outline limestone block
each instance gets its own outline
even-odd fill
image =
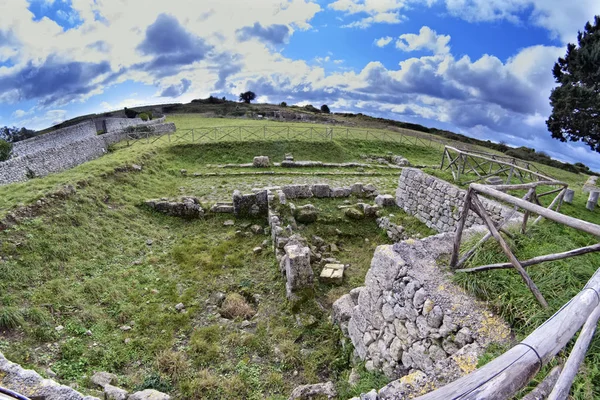
[[[379,195],[375,198],[375,202],[378,206],[383,207],[392,207],[397,205],[393,196],[388,194],[384,194],[386,195]]]
[[[351,193],[351,189],[348,187],[343,187],[339,188],[332,188],[331,191],[331,197],[338,198],[342,198],[349,197]]]
[[[313,194],[311,190],[310,185],[285,185],[282,189],[288,199],[309,198],[313,197]]]
[[[310,264],[310,248],[297,245],[293,245],[285,247],[286,255],[287,255],[285,265],[287,284],[288,289],[292,292],[296,290],[305,288],[312,287],[314,278],[312,268]]]
[[[253,160],[253,167],[261,168],[265,168],[270,167],[270,161],[268,156],[255,156]]]
[[[319,280],[323,282],[328,283],[340,284],[343,282],[343,278],[345,266],[342,264],[326,264],[323,268],[320,275]]]
[[[326,198],[331,197],[331,190],[329,185],[327,184],[315,184],[311,186],[311,190],[315,198]]]

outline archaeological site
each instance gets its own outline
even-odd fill
[[[222,121],[190,115],[167,115],[150,121],[122,118],[89,120],[16,143],[11,157],[0,165],[0,398],[40,400],[149,399],[499,399],[584,398],[598,389],[598,339],[592,334],[600,315],[600,276],[596,269],[600,218],[594,210],[600,191],[593,178],[508,158],[487,149],[444,140],[411,130],[370,129],[264,119]]]

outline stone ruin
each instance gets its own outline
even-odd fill
[[[356,357],[365,362],[366,370],[382,372],[393,381],[383,388],[361,395],[360,399],[402,399],[417,396],[450,382],[476,369],[478,360],[492,342],[501,345],[511,342],[511,331],[507,324],[487,308],[485,304],[468,295],[451,280],[451,273],[440,268],[441,260],[452,252],[454,237],[452,233],[442,233],[421,240],[407,239],[377,248],[365,279],[365,286],[353,289],[333,304],[332,318],[353,343]],[[405,169],[400,177],[397,202],[401,205],[408,204],[405,209],[425,222],[436,221],[450,208],[454,198],[446,199],[447,194],[459,196],[462,190],[416,170]],[[468,236],[486,233],[485,228],[473,220],[464,234]],[[377,223],[392,231],[389,219],[379,218]],[[429,224],[439,231],[447,230],[446,224]],[[488,208],[504,207],[498,204],[488,203]],[[433,208],[423,214],[426,205]],[[430,205],[431,200],[436,198],[436,204]],[[501,208],[498,215],[505,211]]]

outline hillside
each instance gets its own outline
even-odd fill
[[[388,129],[392,127],[411,130],[435,135],[441,139],[467,145],[475,145],[516,158],[527,161],[532,161],[576,173],[580,172],[595,175],[600,175],[582,163],[571,164],[558,161],[551,158],[545,154],[526,147],[514,148],[501,143],[495,143],[489,140],[480,140],[445,130],[430,128],[421,125],[388,119],[372,117],[361,113],[336,113],[326,114],[311,105],[301,107],[292,105],[286,106],[267,104],[248,104],[241,102],[235,102],[211,97],[204,99],[198,99],[186,104],[179,103],[171,104],[152,105],[133,108],[138,112],[151,112],[155,115],[172,114],[196,114],[208,118],[260,118],[283,119],[289,121],[300,120],[337,125],[377,129]],[[89,119],[111,117],[118,117],[122,118],[126,116],[123,109],[104,113],[86,115],[68,120],[39,132],[41,134],[76,124]]]

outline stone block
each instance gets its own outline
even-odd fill
[[[310,248],[297,245],[285,246],[286,256],[285,267],[287,286],[291,292],[301,289],[312,287],[314,279],[313,271],[310,262]]]
[[[270,167],[270,161],[268,156],[255,156],[253,160],[253,167],[260,168],[265,168]]]
[[[288,199],[309,198],[313,197],[313,193],[312,193],[310,185],[285,185],[282,189]]]
[[[391,195],[387,194],[383,195],[379,195],[375,198],[375,202],[378,206],[383,207],[391,207],[396,206],[395,198]]]
[[[319,280],[323,282],[328,283],[340,284],[343,282],[344,268],[344,264],[326,264],[323,268],[320,275]]]
[[[327,184],[315,184],[311,186],[311,190],[315,198],[327,198],[331,197],[331,190],[329,185]]]
[[[342,198],[349,197],[351,193],[351,189],[347,187],[342,187],[338,188],[332,188],[331,191],[331,197],[338,198]]]

